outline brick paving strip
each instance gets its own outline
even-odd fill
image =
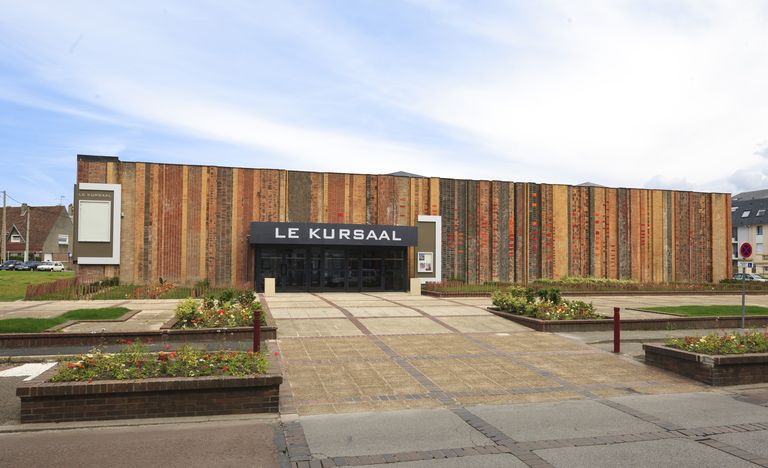
[[[491,354],[509,359],[516,364],[557,383],[561,386],[527,390],[531,393],[556,390],[569,390],[595,401],[660,427],[662,431],[619,435],[519,442],[514,440],[493,425],[458,404],[455,396],[473,392],[446,392],[376,335],[372,334],[362,322],[346,309],[319,295],[315,295],[342,313],[392,361],[403,369],[428,391],[427,395],[383,396],[379,398],[434,398],[442,403],[464,422],[491,440],[493,445],[371,455],[322,458],[313,457],[299,419],[284,423],[284,428],[289,458],[292,467],[301,468],[340,466],[360,466],[389,463],[507,453],[514,456],[530,467],[548,467],[553,466],[536,454],[535,450],[570,447],[619,444],[628,442],[649,441],[676,438],[687,438],[758,465],[768,467],[768,460],[751,453],[710,438],[708,436],[733,432],[746,432],[768,430],[768,422],[764,423],[687,429],[612,401],[601,398],[584,386],[575,385],[556,375],[516,358],[520,353],[505,352],[449,325],[438,318],[430,315],[417,308],[387,299],[378,298],[387,302],[410,309],[463,337]],[[349,401],[366,401],[377,396],[361,398],[353,397]]]

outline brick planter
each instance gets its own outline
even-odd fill
[[[137,380],[104,380],[91,382],[47,382],[55,372],[55,367],[30,382],[22,382],[15,393],[21,400],[21,423],[149,418],[253,413],[277,413],[279,409],[279,389],[282,379],[277,362],[270,356],[270,364],[267,374],[238,377],[161,378]]]
[[[737,316],[729,316],[725,317],[661,317],[657,319],[621,319],[621,330],[657,330],[680,329],[704,329],[737,328],[741,327],[741,318]],[[613,329],[613,318],[597,319],[569,320],[545,320],[504,312],[488,307],[488,311],[496,315],[510,320],[538,331],[548,332],[608,331]],[[746,327],[763,327],[768,325],[768,316],[746,316]]]
[[[709,355],[685,351],[660,345],[644,344],[643,348],[645,352],[645,363],[657,367],[715,386],[738,385],[768,382],[768,353],[760,353],[729,355]]]

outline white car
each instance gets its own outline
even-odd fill
[[[55,262],[47,261],[42,263],[37,267],[37,271],[50,271],[59,272],[64,271],[64,267],[62,262]]]

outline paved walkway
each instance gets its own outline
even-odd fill
[[[298,294],[270,296],[265,303],[279,326],[278,347],[285,378],[282,390],[282,430],[274,447],[268,442],[268,428],[255,437],[236,440],[242,449],[253,443],[274,453],[285,443],[293,467],[337,466],[463,467],[468,466],[530,467],[559,466],[768,466],[768,386],[714,389],[642,364],[630,357],[613,355],[590,344],[604,340],[598,335],[573,336],[536,332],[488,313],[489,298],[441,299],[397,293],[345,294]],[[162,447],[206,447],[205,454],[168,460],[187,466],[272,463],[247,450],[229,455],[229,449],[210,439],[209,430],[240,437],[252,428],[224,422],[209,426],[189,427],[182,431],[154,431],[151,426],[113,431],[109,450],[122,453],[134,450],[166,456]],[[0,431],[0,464],[36,461],[45,451],[34,451],[35,444],[68,451],[62,456],[86,466],[98,462],[88,455],[96,430],[55,431],[40,427],[34,437]],[[128,307],[170,315],[176,301],[132,301]],[[695,296],[643,298],[643,303],[678,304],[698,303]],[[591,298],[603,308],[632,303],[636,296]],[[42,313],[58,304],[13,303],[24,310]],[[722,296],[706,296],[703,303],[729,300]]]
[[[360,319],[371,332],[378,334],[402,333],[405,328],[407,333],[434,333],[444,329],[425,319],[423,314],[408,307],[423,306],[422,312],[430,316],[446,317],[444,322],[464,332],[487,332],[493,322],[482,309],[491,305],[490,298],[461,298],[441,299],[424,296],[414,296],[401,293],[328,293],[316,296],[306,293],[282,293],[268,299],[276,319],[307,319],[308,321],[285,321],[283,333],[298,336],[352,336],[361,334],[360,330],[347,320],[345,314],[321,298],[335,300],[336,304],[349,310],[353,317]],[[173,317],[178,300],[170,299],[150,300],[17,301],[13,302],[0,302],[0,319],[13,318],[47,318],[57,316],[71,310],[83,308],[124,307],[139,312],[123,322],[78,323],[65,328],[62,332],[82,332],[159,330],[164,323]],[[693,295],[657,296],[588,296],[574,298],[594,303],[598,313],[612,318],[614,306],[622,307],[622,317],[626,319],[657,319],[659,315],[629,309],[668,305],[715,304],[740,305],[740,295],[720,296]],[[768,295],[754,295],[747,298],[747,304],[768,307]],[[395,307],[386,301],[396,297],[401,306]],[[398,320],[380,320],[384,318],[394,318]],[[407,320],[411,318],[421,318],[421,320]]]
[[[439,299],[394,293],[376,294],[283,294],[266,301],[278,324],[278,341],[285,380],[281,395],[288,452],[295,467],[349,465],[421,467],[444,466],[666,466],[673,460],[679,466],[768,466],[768,453],[761,441],[768,436],[768,389],[755,388],[753,394],[724,392],[595,348],[566,336],[535,332],[485,312],[489,299]]]
[[[369,294],[291,294],[268,298],[267,304],[278,325],[278,343],[287,380],[283,401],[283,412],[302,415],[367,411],[570,400],[637,394],[675,393],[704,390],[701,385],[553,334],[539,333],[486,312],[487,299],[438,299],[401,293],[373,293]]]

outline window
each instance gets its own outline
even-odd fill
[[[66,234],[58,234],[58,245],[68,245],[69,241],[69,236]]]
[[[78,237],[79,242],[111,242],[111,201],[87,200],[79,200]]]
[[[743,212],[741,216],[743,218],[749,217],[749,216],[751,212],[752,211],[747,210]]]
[[[738,210],[738,206],[732,206],[732,212],[734,212]]]
[[[16,234],[11,234],[10,238],[10,242],[15,243],[20,243],[21,241],[21,237],[19,234],[15,233]]]
[[[765,253],[764,252],[764,244],[762,243],[756,243],[756,253],[761,254]]]
[[[759,209],[756,214],[756,216],[762,216],[764,215],[766,210],[764,209]]]
[[[763,226],[761,225],[759,225],[755,228],[757,228],[757,235],[759,236],[763,235]]]

